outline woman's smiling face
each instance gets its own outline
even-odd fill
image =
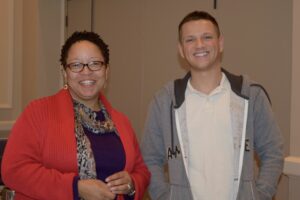
[[[98,101],[99,93],[103,88],[107,78],[108,70],[107,66],[103,66],[100,70],[95,71],[91,71],[87,66],[84,66],[83,70],[79,72],[72,72],[68,66],[64,72],[64,77],[67,83],[72,97],[82,103],[89,107],[93,108],[93,107]],[[104,62],[103,54],[100,49],[96,45],[89,41],[83,40],[77,42],[73,44],[69,50],[66,61],[67,65],[71,63],[79,63],[88,64],[92,62],[99,61]]]

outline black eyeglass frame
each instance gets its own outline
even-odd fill
[[[102,61],[92,61],[88,63],[75,62],[67,64],[66,63],[66,68],[69,68],[72,72],[77,73],[78,73],[82,72],[85,67],[86,67],[91,71],[98,71],[102,69],[107,65]],[[99,68],[94,69],[90,67],[93,65],[96,65],[94,64],[100,64]],[[72,69],[71,65],[79,65],[79,66],[75,68],[73,67]]]

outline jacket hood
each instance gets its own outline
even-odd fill
[[[174,82],[174,89],[175,99],[175,103],[174,107],[177,108],[178,108],[181,106],[185,99],[185,92],[189,78],[191,77],[191,72],[189,72],[181,79],[176,79]],[[244,78],[242,75],[238,76],[231,73],[222,68],[222,71],[226,76],[229,81],[233,92],[237,94],[239,96],[243,98],[248,99],[248,95],[243,94],[242,92],[244,80]],[[259,86],[261,85],[256,84]]]

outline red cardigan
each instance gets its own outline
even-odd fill
[[[78,175],[76,141],[74,131],[74,116],[73,105],[70,94],[67,90],[61,90],[57,94],[34,101],[29,104],[16,122],[9,136],[2,162],[2,177],[5,185],[16,191],[15,199],[30,200],[28,199],[51,200],[73,200],[73,189],[72,185],[74,176]],[[145,165],[140,152],[139,146],[132,128],[129,121],[126,116],[112,108],[109,102],[100,93],[100,98],[110,115],[116,127],[119,134],[125,150],[126,158],[125,170],[129,172],[134,181],[136,189],[135,199],[142,199],[145,190],[148,185],[150,177],[150,173]]]

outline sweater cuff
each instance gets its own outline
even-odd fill
[[[74,200],[79,200],[80,198],[79,199],[78,184],[79,179],[80,180],[79,176],[75,176],[73,179],[73,195],[74,199],[73,197]]]
[[[127,200],[134,200],[135,194],[131,196],[127,195],[124,195],[124,199]]]

